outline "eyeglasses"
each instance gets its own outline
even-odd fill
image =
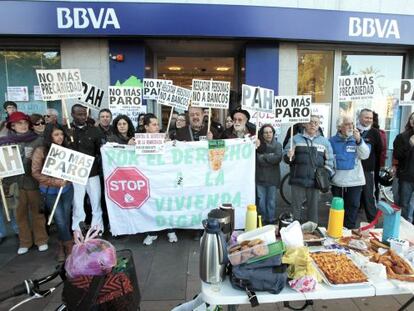
[[[309,124],[314,125],[319,125],[320,123],[320,121],[315,120],[311,120],[309,123]]]
[[[51,115],[44,115],[45,118],[47,118],[51,117]]]
[[[36,126],[45,125],[46,124],[45,121],[43,121],[33,124]]]

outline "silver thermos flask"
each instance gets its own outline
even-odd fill
[[[199,268],[201,280],[207,283],[212,284],[218,283],[223,281],[225,277],[225,270],[227,262],[227,247],[224,235],[220,229],[220,225],[217,219],[207,219],[202,221],[205,229],[204,233],[201,239],[200,248],[200,266]]]

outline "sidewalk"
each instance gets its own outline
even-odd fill
[[[166,232],[162,232],[152,246],[144,246],[142,242],[145,236],[141,234],[119,238],[120,239],[108,238],[119,249],[128,248],[133,251],[142,297],[141,310],[146,311],[167,311],[182,302],[189,300],[200,291],[200,282],[198,273],[199,257],[199,241],[193,240],[193,230],[177,230],[178,243],[168,243]],[[54,257],[56,244],[56,232],[52,232],[48,251],[43,253],[38,252],[36,248],[32,248],[28,254],[20,256],[16,254],[18,243],[16,238],[10,236],[0,247],[0,291],[10,288],[27,278],[35,278],[51,273],[56,265]],[[323,300],[315,301],[313,307],[309,307],[305,310],[332,310],[336,311],[379,310],[397,310],[403,303],[409,299],[411,295],[399,295],[360,299]],[[54,310],[59,304],[61,296],[61,286],[51,297],[27,304],[16,310]],[[329,197],[321,199],[320,221],[321,225],[326,225],[328,208],[325,204]],[[273,310],[286,310],[281,302],[276,305],[263,305],[253,309],[258,311]],[[7,310],[14,303],[23,299],[12,299],[0,304],[0,310]],[[252,310],[249,306],[242,306],[237,310]],[[408,309],[414,311],[414,306]]]

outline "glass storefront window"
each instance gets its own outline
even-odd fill
[[[349,53],[342,53],[341,76],[352,75],[373,74],[380,92],[375,96],[374,100],[370,100],[354,102],[340,102],[340,114],[345,113],[355,115],[363,108],[368,108],[373,110],[379,114],[379,127],[386,131],[388,149],[392,151],[393,142],[395,137],[399,132],[399,128],[401,115],[398,103],[400,83],[403,73],[403,55],[385,55],[371,54]]]
[[[320,116],[322,129],[325,135],[329,136],[331,108],[333,92],[333,78],[334,56],[334,51],[299,50],[298,51],[298,82],[297,95],[311,95],[313,104],[313,114]]]
[[[29,96],[28,101],[17,101],[18,110],[29,114],[36,113],[45,114],[47,107],[57,109],[61,113],[60,101],[58,102],[48,102],[47,104],[36,96],[35,95],[34,90],[38,83],[35,70],[38,69],[59,69],[61,66],[60,54],[58,50],[30,51],[24,51],[0,50],[0,93],[3,97],[1,102],[8,100],[7,87],[20,86],[27,87]],[[4,112],[1,108],[1,118],[4,119]]]

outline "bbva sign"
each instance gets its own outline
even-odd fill
[[[378,18],[369,18],[349,17],[349,36],[354,37],[362,36],[363,37],[371,37],[386,38],[393,37],[397,39],[400,39],[399,29],[397,20],[393,19],[388,19],[382,20]]]
[[[78,29],[85,29],[91,26],[95,29],[106,29],[110,27],[116,29],[120,29],[120,25],[115,11],[113,8],[100,8],[99,10],[91,8],[61,8],[57,8],[57,24],[59,29],[67,29],[71,28]]]

